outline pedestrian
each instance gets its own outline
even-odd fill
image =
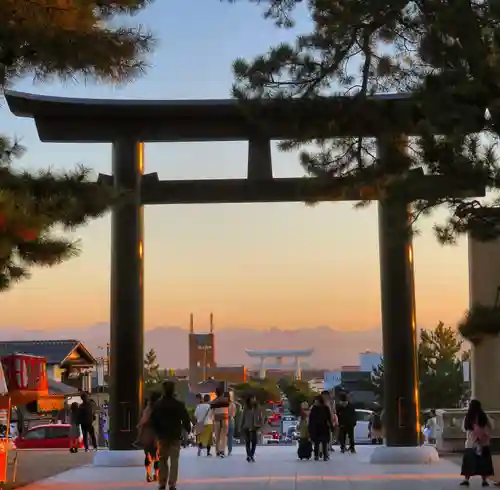
[[[334,452],[333,444],[335,439],[337,438],[338,423],[338,419],[336,413],[335,402],[331,396],[329,391],[325,390],[321,394],[325,402],[329,409],[332,416],[332,425],[333,429],[331,435],[330,433],[330,438],[328,446],[329,451]]]
[[[309,460],[312,455],[312,444],[310,439],[309,428],[309,417],[310,411],[308,401],[303,401],[300,407],[300,411],[298,427],[299,436],[297,454],[299,459],[301,460],[305,459]]]
[[[159,400],[161,396],[159,392],[153,390],[149,396],[138,426],[138,445],[143,448],[145,456],[144,464],[146,473],[146,481],[148,482],[157,481],[159,476],[159,466],[157,442],[156,435],[151,423],[151,415],[155,405]],[[150,473],[153,467],[153,475]]]
[[[210,405],[210,395],[206,394],[199,405],[196,407],[194,415],[196,424],[195,427],[195,431],[197,435],[198,443],[198,456],[200,456],[205,447],[207,451],[206,455],[211,457],[211,448],[213,440],[213,411]]]
[[[231,455],[233,447],[235,427],[235,420],[237,409],[236,403],[234,401],[233,396],[233,392],[229,392],[228,422],[227,443],[228,456]]]
[[[339,441],[342,453],[345,453],[346,449],[346,445],[347,437],[349,440],[349,450],[352,454],[356,452],[355,445],[354,431],[357,421],[356,411],[351,402],[350,402],[346,393],[340,393],[339,400],[336,404],[336,408],[339,427]]]
[[[244,434],[247,459],[247,462],[255,462],[255,454],[257,442],[258,431],[262,428],[264,421],[263,414],[255,396],[251,395],[246,398],[241,418],[241,425],[240,432]]]
[[[94,409],[94,405],[89,398],[88,394],[84,392],[81,394],[81,398],[82,402],[79,406],[79,422],[81,429],[84,445],[85,451],[88,452],[89,448],[89,437],[91,443],[94,450],[97,450],[97,443],[95,430],[94,425],[95,416]]]
[[[179,460],[181,444],[182,431],[191,432],[191,423],[189,414],[184,403],[175,397],[175,384],[171,381],[165,381],[163,384],[163,395],[154,405],[150,417],[151,425],[154,431],[158,441],[159,465],[159,490],[165,490],[168,484],[169,490],[176,490],[179,468]]]
[[[436,439],[437,419],[435,410],[431,410],[429,416],[430,414],[429,418],[426,423],[427,435],[427,440],[429,444],[436,444]]]
[[[313,443],[314,459],[319,461],[320,450],[324,461],[328,461],[329,457],[328,445],[333,431],[332,416],[329,409],[322,396],[317,396],[310,411],[308,427],[310,437]]]
[[[216,398],[211,403],[214,413],[214,427],[215,437],[216,455],[221,458],[224,458],[227,439],[229,416],[229,405],[230,403],[228,394],[224,392],[224,386],[220,385],[215,388]]]
[[[372,415],[370,419],[368,427],[369,435],[372,444],[383,444],[383,433],[382,418],[379,410],[375,410]]]
[[[73,402],[70,406],[69,416],[70,428],[70,453],[77,453],[78,451],[80,435],[79,410],[79,406],[77,402]]]
[[[490,445],[490,441],[492,426],[491,422],[486,414],[483,410],[480,402],[474,399],[470,402],[468,410],[463,423],[463,429],[466,433],[465,451],[463,455],[461,473],[464,478],[460,486],[469,486],[471,476],[479,476],[482,478],[482,487],[490,486],[487,479],[494,475]]]

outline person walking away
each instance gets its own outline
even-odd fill
[[[89,449],[89,438],[90,438],[93,449],[97,451],[97,443],[94,425],[95,414],[94,413],[94,406],[89,398],[87,393],[82,393],[81,396],[82,403],[79,406],[79,421],[81,429],[85,450],[87,453]]]
[[[380,412],[378,411],[374,411],[370,419],[368,428],[369,432],[369,436],[372,444],[383,444],[382,425],[382,420]]]
[[[481,404],[478,400],[471,400],[468,410],[463,423],[463,429],[466,433],[465,451],[463,455],[461,473],[464,478],[460,486],[469,486],[471,476],[481,476],[483,488],[489,485],[487,478],[494,475],[490,446],[490,440],[492,424],[485,412],[483,410]]]
[[[143,448],[145,456],[144,464],[146,473],[146,481],[150,482],[158,480],[159,474],[158,450],[157,445],[156,435],[151,423],[151,415],[154,407],[161,397],[161,395],[157,392],[152,392],[149,397],[145,408],[142,414],[138,427],[139,431],[138,436],[138,444]],[[155,469],[153,475],[151,475],[151,468]]]
[[[321,395],[329,409],[332,416],[332,422],[333,430],[331,434],[330,433],[330,438],[328,446],[329,452],[334,452],[333,443],[335,439],[337,434],[336,435],[338,424],[338,419],[336,413],[335,402],[332,398],[329,391],[325,390],[321,393]]]
[[[228,456],[231,455],[233,447],[235,427],[235,420],[237,409],[236,403],[234,401],[233,392],[229,392],[228,422],[227,443]]]
[[[211,406],[214,412],[214,427],[215,437],[216,455],[221,458],[224,458],[225,454],[225,449],[227,438],[229,415],[229,404],[230,404],[228,395],[224,391],[222,384],[215,389],[216,397],[211,403]]]
[[[69,418],[69,422],[71,426],[70,429],[70,450],[69,448],[70,453],[77,453],[79,444],[78,444],[80,436],[79,410],[79,406],[77,402],[73,402],[70,407]]]
[[[346,441],[349,437],[349,450],[352,454],[356,452],[355,445],[354,430],[357,422],[356,411],[351,402],[350,402],[346,393],[341,393],[339,396],[340,400],[337,402],[336,406],[339,428],[339,441],[342,453],[345,453],[346,449]]]
[[[309,429],[309,404],[305,401],[301,404],[300,411],[298,429],[299,435],[298,448],[297,450],[299,460],[310,459],[312,455],[312,446],[310,438]]]
[[[196,426],[197,422],[196,417],[194,412],[193,416],[191,421],[194,428],[195,438],[195,443],[198,448],[199,445],[199,436],[196,430]],[[201,404],[203,404],[203,395],[199,393],[198,392],[195,396],[196,400],[196,407]]]
[[[159,490],[165,490],[168,484],[169,490],[176,490],[179,468],[179,460],[181,444],[182,431],[191,432],[191,423],[189,414],[184,403],[175,397],[175,384],[171,381],[165,381],[163,384],[163,395],[153,407],[150,418],[150,422],[158,441],[159,465]]]
[[[258,404],[255,396],[248,396],[245,402],[242,414],[240,432],[244,434],[247,459],[247,462],[255,462],[255,455],[258,431],[262,428],[264,421],[262,411]]]
[[[200,456],[205,447],[207,451],[207,456],[211,456],[211,448],[213,440],[213,412],[209,402],[210,402],[210,395],[206,394],[200,405],[196,407],[194,415],[195,419],[195,431],[197,435],[198,445],[198,456]]]
[[[325,462],[329,459],[328,446],[333,429],[331,413],[322,396],[317,396],[315,399],[309,415],[309,433],[313,443],[314,457],[315,460],[319,460],[320,454],[320,445],[321,447],[321,453]]]

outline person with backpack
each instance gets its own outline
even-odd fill
[[[229,395],[224,390],[224,386],[222,385],[217,386],[215,390],[216,397],[210,404],[213,410],[214,416],[214,429],[215,437],[216,455],[221,458],[225,458],[225,451],[227,442],[227,438],[229,421],[229,408],[230,404]]]
[[[158,440],[159,470],[159,490],[165,490],[168,484],[169,490],[176,490],[179,468],[179,461],[181,445],[181,441],[183,430],[189,433],[192,428],[189,414],[184,403],[175,397],[175,384],[171,381],[165,381],[163,384],[163,396],[155,404],[151,413],[150,422]]]

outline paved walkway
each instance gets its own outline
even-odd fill
[[[460,481],[459,468],[456,464],[445,460],[433,465],[379,465],[370,465],[369,458],[373,448],[369,446],[359,447],[356,455],[342,454],[335,452],[329,462],[301,461],[297,460],[295,446],[257,447],[256,463],[246,463],[243,447],[236,447],[233,455],[224,459],[197,457],[195,447],[182,450],[179,489],[204,490],[319,490],[327,489],[344,490],[416,490],[445,490],[457,488]],[[133,490],[142,487],[156,488],[156,484],[147,484],[144,480],[144,474],[142,468],[106,468],[84,467],[66,472],[34,485],[30,485],[26,490],[47,490],[52,489],[89,490],[101,490],[114,488],[122,490]],[[472,483],[471,487],[479,486],[479,481]]]

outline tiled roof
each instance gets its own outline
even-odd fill
[[[79,390],[66,384],[59,382],[57,382],[49,377],[48,382],[49,395],[75,395],[81,392]]]
[[[0,342],[0,357],[17,353],[28,354],[46,358],[48,364],[59,364],[81,343],[77,340],[71,339],[69,340],[53,340],[31,341],[4,341]]]

